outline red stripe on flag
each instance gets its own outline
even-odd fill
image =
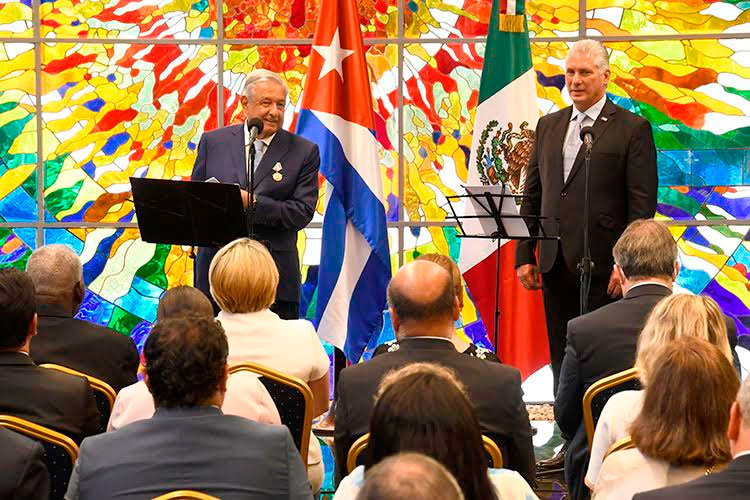
[[[499,13],[502,14],[507,14],[507,0],[500,0],[500,4]]]
[[[541,291],[532,292],[523,288],[516,276],[514,267],[515,253],[515,242],[510,242],[503,245],[500,250],[501,279],[500,284],[500,313],[498,343],[496,349],[503,363],[514,366],[519,369],[523,380],[550,362],[543,303]],[[493,329],[494,325],[495,299],[496,254],[494,252],[462,275],[465,280],[491,341],[494,341]]]

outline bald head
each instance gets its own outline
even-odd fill
[[[72,306],[77,310],[83,298],[83,282],[82,265],[78,256],[70,247],[60,244],[53,244],[43,246],[34,251],[27,261],[26,271],[34,284],[37,297],[47,302],[53,302]]]
[[[451,328],[458,312],[458,307],[453,288],[453,281],[448,271],[433,262],[418,260],[404,266],[395,274],[388,287],[388,300],[396,331],[400,325],[408,330],[402,333],[407,336],[414,334],[447,336],[440,325]],[[452,335],[452,329],[448,334]]]
[[[357,496],[357,500],[392,500],[407,498],[415,500],[463,500],[464,496],[456,480],[444,466],[432,458],[416,453],[404,453],[389,457],[366,471],[366,479],[364,485]]]

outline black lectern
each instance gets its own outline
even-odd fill
[[[194,181],[177,181],[156,179],[136,178],[130,178],[138,225],[142,240],[147,242],[208,247],[220,247],[238,238],[247,236],[247,226],[239,186],[234,184]]]

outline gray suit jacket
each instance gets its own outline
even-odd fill
[[[187,489],[196,490],[225,499],[313,499],[303,462],[286,427],[262,424],[239,417],[224,415],[215,407],[173,409],[159,408],[151,419],[134,422],[116,431],[87,439],[83,442],[65,499],[105,499],[110,498],[140,500],[157,496],[174,490]]]
[[[318,146],[298,135],[279,129],[255,170],[254,182],[257,199],[254,230],[259,240],[267,243],[278,268],[280,277],[276,298],[281,301],[298,302],[300,293],[300,273],[297,249],[297,233],[309,223],[314,214],[318,193],[318,173],[320,162]],[[248,186],[245,161],[243,125],[234,125],[205,133],[200,141],[192,175],[193,181],[204,181],[213,177],[223,183],[236,183],[246,190]],[[208,268],[217,249],[200,248],[196,257],[195,268],[195,285],[210,297],[208,282]],[[278,163],[281,168],[279,176],[274,177],[274,168]]]

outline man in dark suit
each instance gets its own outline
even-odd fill
[[[567,321],[579,315],[579,279],[577,267],[583,256],[583,227],[585,172],[583,146],[578,133],[582,127],[592,126],[594,135],[589,178],[589,206],[588,227],[590,251],[594,264],[588,306],[590,312],[620,296],[619,285],[612,269],[612,247],[628,223],[637,219],[654,217],[657,187],[656,152],[651,126],[648,121],[612,103],[605,94],[610,75],[607,51],[601,43],[583,39],[573,45],[567,57],[565,80],[573,105],[541,118],[537,125],[535,141],[528,168],[521,215],[542,216],[541,227],[548,236],[559,236],[559,240],[542,240],[539,246],[539,260],[535,255],[536,243],[531,240],[519,241],[515,263],[521,284],[528,289],[542,288],[545,310],[554,387],[556,394],[564,352]],[[541,234],[538,221],[527,220],[531,236]]]
[[[71,368],[103,380],[117,392],[122,388],[136,382],[139,357],[135,344],[129,336],[119,334],[105,327],[74,318],[83,302],[85,290],[81,262],[75,252],[65,245],[54,244],[43,246],[34,251],[27,262],[26,271],[35,285],[38,319],[37,334],[32,340],[30,353],[36,364],[52,363]]]
[[[152,498],[174,490],[197,490],[222,499],[276,500],[312,500],[312,494],[303,462],[287,427],[263,424],[240,417],[223,414],[220,409],[226,392],[228,373],[228,343],[221,323],[211,318],[192,316],[158,322],[143,348],[147,366],[144,380],[153,397],[156,411],[152,418],[132,423],[116,431],[86,439],[83,443],[65,496],[66,500],[107,498],[132,499]]]
[[[652,308],[661,300],[672,293],[672,285],[679,272],[677,245],[667,227],[654,219],[633,221],[627,228],[614,246],[615,271],[623,289],[624,298],[571,320],[568,324],[567,344],[562,368],[559,388],[555,400],[555,419],[562,432],[572,437],[565,459],[565,476],[571,498],[586,498],[589,492],[583,482],[589,459],[588,445],[583,421],[582,406],[584,393],[593,383],[605,377],[633,367],[635,360],[638,336]],[[728,340],[733,351],[737,344],[736,325],[727,317]]]
[[[633,500],[699,500],[714,499],[731,500],[748,498],[748,485],[750,485],[750,377],[746,377],[739,390],[737,397],[730,410],[730,417],[727,434],[729,438],[733,459],[725,469],[704,476],[692,481],[683,484],[650,491],[634,495]]]
[[[295,319],[299,317],[300,284],[301,278],[297,246],[297,233],[307,225],[313,217],[318,195],[318,173],[320,161],[318,146],[301,137],[281,129],[288,92],[286,84],[275,74],[266,70],[256,70],[248,75],[240,102],[248,119],[261,118],[264,128],[255,141],[256,157],[254,178],[255,194],[249,201],[249,181],[246,164],[249,147],[249,133],[245,124],[231,126],[205,133],[200,141],[192,175],[193,181],[204,181],[212,178],[225,183],[236,183],[241,186],[245,208],[253,206],[255,239],[267,244],[279,270],[280,277],[275,304],[270,308],[284,319]],[[218,249],[212,248],[199,248],[195,264],[195,286],[210,296],[208,273],[210,262]]]
[[[399,350],[382,354],[368,362],[345,368],[339,378],[334,432],[337,481],[346,474],[346,460],[349,449],[356,439],[368,432],[370,414],[373,407],[373,397],[384,375],[391,370],[412,362],[424,361],[437,363],[455,370],[466,386],[480,422],[482,432],[497,442],[503,450],[505,467],[517,471],[531,484],[534,480],[534,458],[531,428],[522,395],[520,374],[515,368],[485,361],[457,352],[451,340],[459,310],[449,273],[438,265],[428,261],[416,261],[402,267],[394,276],[388,288],[388,299],[392,322],[399,342]]]
[[[0,478],[0,498],[6,499],[45,500],[49,498],[49,486],[50,481],[47,469],[43,460],[44,454],[44,449],[41,444],[22,435],[4,428],[0,428]]]
[[[91,387],[86,379],[39,367],[35,365],[29,354],[29,347],[37,327],[36,307],[33,282],[25,273],[14,268],[0,269],[0,413],[23,418],[65,434],[77,442],[97,432],[99,427],[99,417]]]

